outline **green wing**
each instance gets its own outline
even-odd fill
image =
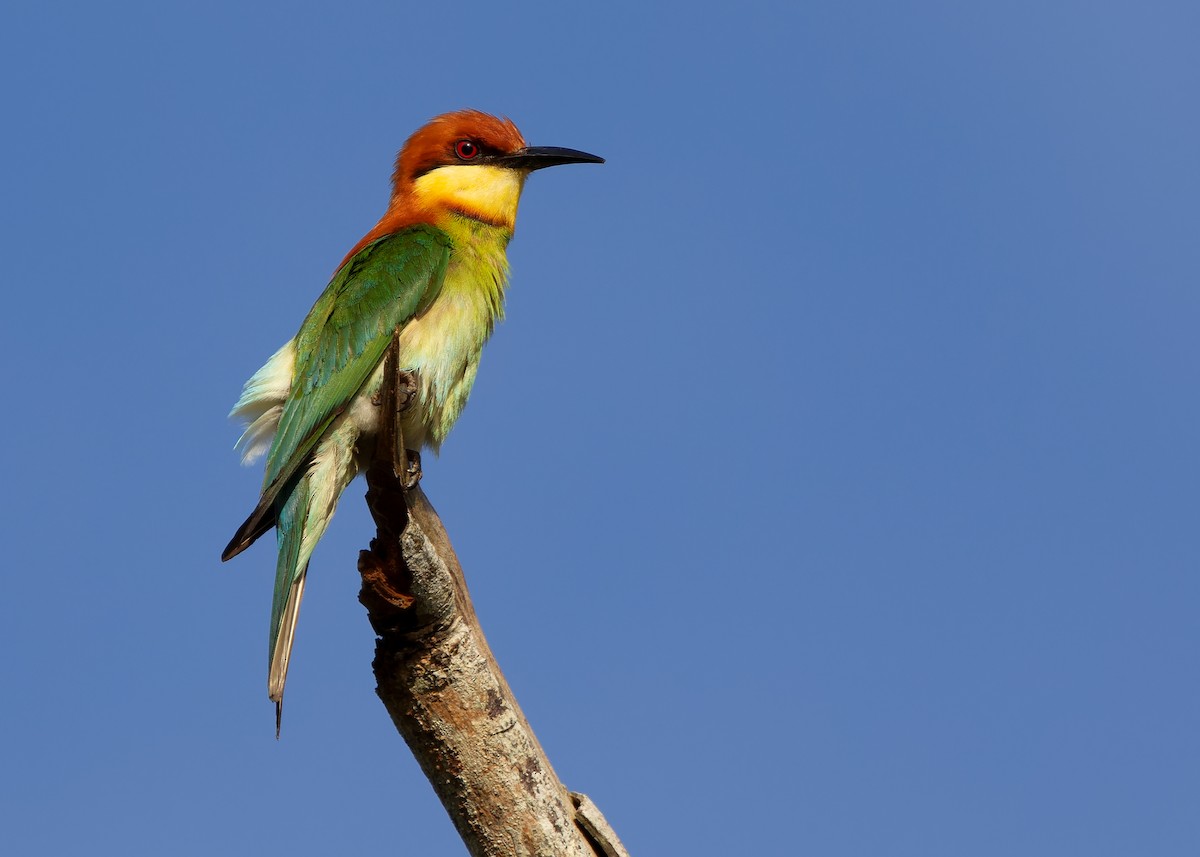
[[[449,236],[434,227],[421,225],[386,236],[367,245],[339,269],[302,324],[296,339],[296,362],[292,385],[267,459],[263,493],[257,508],[237,532],[222,557],[226,560],[240,552],[274,524],[276,498],[309,460],[324,433],[353,400],[381,361],[396,327],[427,309],[441,288],[451,249]]]

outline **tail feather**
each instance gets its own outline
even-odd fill
[[[276,703],[277,735],[281,716],[282,702],[309,561],[313,550],[329,524],[341,493],[357,473],[354,454],[358,430],[346,420],[321,443],[309,467],[275,508],[279,549],[272,607],[269,664],[268,691],[270,699]],[[242,527],[248,531],[256,529],[248,523]]]
[[[279,628],[273,639],[270,660],[268,683],[269,698],[276,703],[276,737],[279,737],[281,722],[282,700],[300,607],[303,596],[307,570],[307,565],[291,586],[281,616]]]
[[[276,703],[278,721],[304,586],[311,547],[324,529],[314,533],[309,525],[312,514],[312,476],[311,472],[299,480],[278,511],[278,544],[279,548],[272,606],[269,656],[268,697]],[[303,550],[307,541],[310,545],[307,551]]]

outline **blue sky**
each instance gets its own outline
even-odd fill
[[[9,5],[0,16],[4,181],[0,219],[8,288],[0,328],[12,373],[3,442],[5,595],[0,601],[0,844],[17,854],[462,853],[458,837],[373,693],[371,632],[357,599],[356,555],[373,533],[356,482],[313,560],[279,743],[264,686],[273,551],[266,541],[225,566],[218,553],[255,501],[261,471],[238,467],[226,415],[246,377],[293,333],[337,262],[383,211],[394,150],[428,116],[467,105],[513,117],[532,143],[593,150],[609,163],[541,172],[529,181],[513,246],[509,314],[488,348],[471,403],[423,483],[454,539],[491,644],[562,779],[597,802],[634,854],[1011,855],[1195,854],[1200,846],[1200,704],[1196,660],[1200,224],[1198,7],[1183,3],[855,3],[427,5],[123,3]]]

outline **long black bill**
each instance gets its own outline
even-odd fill
[[[558,147],[527,147],[511,154],[502,156],[497,160],[507,167],[532,170],[559,165],[575,163],[605,163],[604,158],[574,149]]]

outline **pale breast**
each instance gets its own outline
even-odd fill
[[[418,438],[435,449],[440,445],[463,410],[475,379],[482,349],[502,311],[506,269],[501,245],[498,253],[457,252],[451,261],[439,296],[422,316],[409,322],[400,333],[401,366],[416,371],[419,381],[417,406],[404,422],[405,438]]]

